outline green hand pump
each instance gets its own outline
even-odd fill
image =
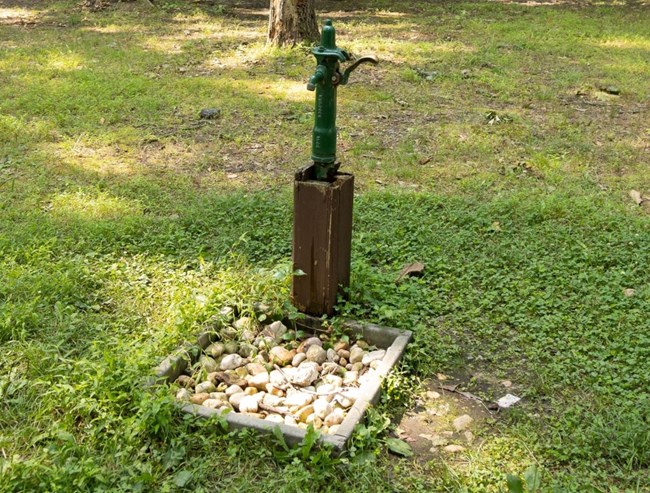
[[[324,22],[321,37],[321,44],[313,48],[312,52],[316,58],[317,64],[315,73],[311,76],[306,88],[311,91],[316,90],[315,115],[312,139],[312,157],[315,167],[315,176],[317,180],[326,181],[332,180],[340,164],[336,160],[336,120],[337,86],[347,84],[351,72],[363,63],[379,63],[374,56],[365,56],[357,59],[341,73],[339,63],[351,60],[351,56],[345,51],[336,46],[335,37],[335,30],[330,19]]]

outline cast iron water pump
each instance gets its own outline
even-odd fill
[[[336,46],[335,31],[331,20],[327,19],[323,27],[321,37],[321,45],[314,47],[312,51],[317,61],[316,71],[310,78],[306,88],[311,91],[316,91],[315,114],[312,141],[312,152],[311,156],[315,166],[315,179],[323,181],[331,181],[339,166],[336,160],[336,120],[337,86],[347,84],[350,73],[363,63],[379,63],[374,56],[365,56],[357,59],[341,73],[339,63],[351,60],[351,56],[345,51]]]
[[[321,44],[312,50],[317,62],[316,70],[309,80],[307,90],[316,91],[315,112],[312,145],[312,163],[296,171],[294,187],[293,268],[295,274],[292,279],[292,302],[299,311],[315,316],[332,315],[339,296],[344,296],[350,282],[352,219],[354,192],[354,176],[349,173],[337,173],[339,165],[336,159],[336,110],[338,85],[347,83],[351,72],[364,62],[377,63],[376,57],[365,56],[355,60],[342,72],[341,63],[352,59],[346,51],[337,48],[335,41],[335,31],[330,20],[326,20],[322,30]]]

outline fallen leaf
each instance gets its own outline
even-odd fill
[[[398,275],[396,281],[400,281],[403,277],[422,277],[424,273],[424,269],[425,267],[423,263],[419,262],[408,264],[403,267]]]
[[[395,438],[389,438],[385,441],[390,452],[406,457],[412,457],[413,453],[412,447],[406,442],[402,440]]]
[[[174,482],[179,488],[183,488],[184,487],[191,481],[192,477],[192,473],[188,471],[184,470],[180,470],[175,476]]]

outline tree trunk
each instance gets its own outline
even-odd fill
[[[280,46],[285,44],[294,45],[303,41],[314,42],[318,41],[319,37],[319,32],[316,20],[314,4],[314,0],[271,0],[270,10],[268,36],[267,42],[273,44]]]

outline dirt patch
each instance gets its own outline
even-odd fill
[[[488,396],[502,396],[511,391],[511,382],[501,380],[477,373],[473,375],[458,374],[454,375],[440,375],[426,382],[425,389],[417,399],[414,408],[404,414],[396,430],[397,436],[411,445],[416,461],[427,461],[437,458],[451,459],[455,456],[460,456],[469,451],[478,449],[486,438],[490,436],[499,416],[499,408]],[[473,392],[465,391],[471,379]]]

